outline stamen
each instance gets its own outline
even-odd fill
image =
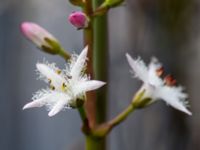
[[[67,86],[64,82],[62,85],[62,90],[65,91],[67,90]]]
[[[48,79],[48,83],[51,84],[52,82],[52,80],[50,79]]]
[[[156,70],[156,72],[157,76],[161,77],[164,73],[164,67],[162,66]]]
[[[55,90],[55,87],[52,85],[50,85],[50,89],[53,90]]]
[[[71,79],[72,79],[72,76],[70,75],[66,75],[65,78],[66,80]]]
[[[61,74],[61,70],[57,69],[59,70],[56,70],[57,75],[58,74]]]
[[[71,75],[67,75],[68,80],[69,79],[72,79],[72,76]]]
[[[172,76],[173,75],[167,75],[164,79],[166,85],[170,86],[174,86],[177,82],[176,81]]]

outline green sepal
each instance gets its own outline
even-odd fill
[[[152,103],[152,99],[149,97],[144,97],[145,93],[145,90],[141,90],[143,91],[139,91],[139,93],[137,93],[132,101],[132,104],[134,107],[140,109],[138,108],[143,108]]]
[[[122,5],[120,4],[124,2],[124,0],[107,0],[99,7],[108,7],[108,8],[112,7],[116,7],[120,5]]]
[[[84,5],[84,4],[83,0],[69,0],[70,3],[76,6],[83,7]]]
[[[95,16],[99,15],[100,16],[105,14],[110,8],[120,6],[122,2],[123,4],[124,0],[104,0],[106,1],[102,3],[104,4],[100,4],[102,5],[96,9],[93,14],[93,16]]]
[[[145,107],[149,105],[152,101],[152,99],[150,98],[145,98],[140,101],[133,103],[134,107],[138,109],[144,108]]]
[[[44,38],[44,41],[48,44],[44,45],[40,45],[42,46],[38,48],[42,49],[41,50],[45,52],[50,54],[55,55],[59,53],[61,49],[60,44],[56,41],[52,40],[48,38]]]

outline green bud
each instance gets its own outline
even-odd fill
[[[141,90],[143,91],[139,91],[133,99],[132,102],[132,104],[134,107],[140,109],[138,108],[143,108],[152,103],[152,99],[150,97],[146,97],[145,94],[145,90]]]

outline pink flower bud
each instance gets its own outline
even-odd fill
[[[75,11],[77,12],[73,12],[69,15],[68,19],[72,25],[73,25],[78,29],[80,29],[88,27],[89,19],[86,15],[86,14],[80,11]]]
[[[21,30],[22,32],[26,37],[40,48],[44,46],[45,47],[52,48],[52,46],[49,41],[56,43],[58,43],[57,39],[47,31],[43,28],[36,24],[31,22],[23,22],[21,25]]]

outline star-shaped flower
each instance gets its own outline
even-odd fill
[[[67,65],[65,70],[61,70],[54,65],[56,64],[41,63],[37,63],[36,66],[39,73],[41,79],[43,79],[50,84],[50,88],[40,90],[34,94],[33,98],[33,101],[27,104],[23,107],[23,109],[46,106],[50,111],[48,114],[50,117],[55,115],[63,109],[66,108],[74,108],[78,107],[84,103],[85,99],[85,93],[89,91],[97,89],[101,87],[105,84],[105,82],[94,80],[90,80],[88,76],[85,73],[86,65],[87,53],[88,49],[86,46],[79,56],[75,55],[72,56],[69,64]]]
[[[163,70],[161,65],[156,58],[153,58],[148,66],[139,58],[138,59],[134,59],[128,54],[126,54],[127,59],[130,66],[131,66],[132,72],[134,75],[136,77],[144,83],[139,91],[140,94],[143,90],[144,91],[144,95],[143,95],[142,99],[149,98],[151,99],[149,103],[149,104],[157,100],[161,99],[176,109],[177,109],[184,112],[189,115],[193,114],[187,109],[188,103],[185,99],[189,96],[187,94],[183,92],[183,87],[174,85],[175,81],[171,76],[166,76],[163,80],[161,77]]]

